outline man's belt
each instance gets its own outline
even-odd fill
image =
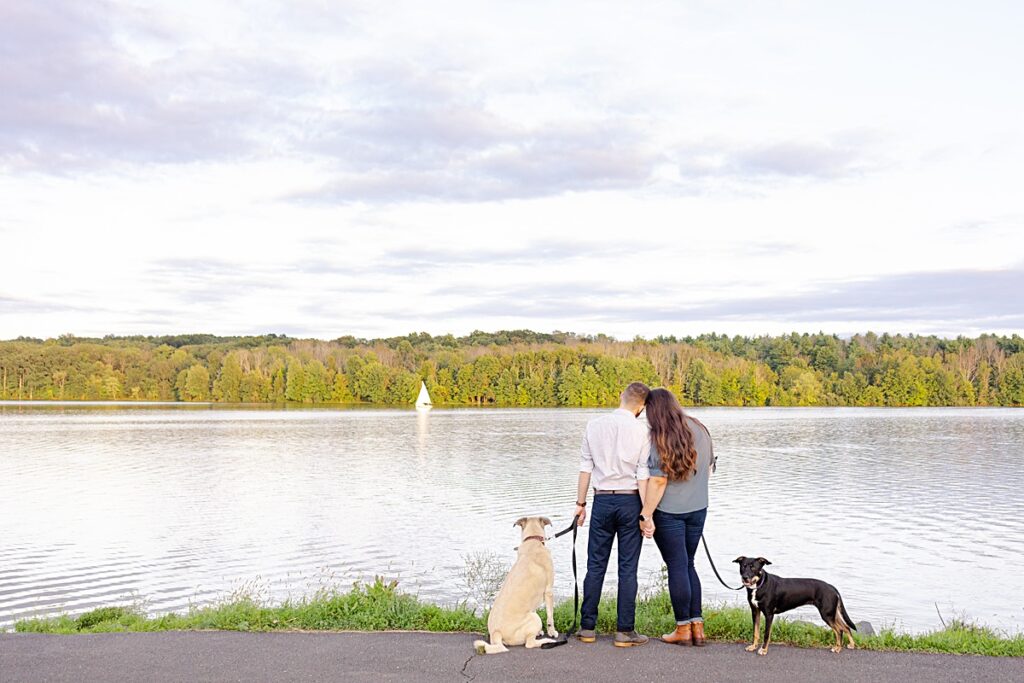
[[[594,489],[594,495],[639,495],[638,489],[624,490],[604,490]]]

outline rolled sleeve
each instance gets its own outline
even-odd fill
[[[587,434],[585,432],[581,446],[580,471],[590,473],[594,471],[594,463],[590,448]]]
[[[651,475],[649,468],[649,456],[648,452],[649,442],[645,432],[643,441],[641,445],[638,460],[636,479],[640,481],[649,479]]]
[[[636,474],[637,481],[643,481],[649,479],[651,476],[646,462],[641,461],[638,465],[637,470],[637,476]]]

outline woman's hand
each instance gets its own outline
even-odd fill
[[[640,521],[640,527],[644,537],[647,538],[652,538],[655,531],[655,527],[654,523],[652,519],[648,519],[647,521]]]

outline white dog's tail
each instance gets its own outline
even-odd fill
[[[494,654],[508,652],[507,648],[503,645],[501,634],[496,633],[491,635],[491,643],[481,640],[475,640],[474,646],[478,654]]]

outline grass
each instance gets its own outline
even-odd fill
[[[238,631],[315,630],[486,632],[486,615],[480,616],[464,604],[441,608],[398,590],[397,582],[378,578],[372,583],[358,583],[348,592],[324,588],[308,598],[272,606],[254,597],[234,596],[230,601],[207,607],[189,609],[187,613],[148,617],[135,607],[103,607],[80,615],[17,621],[15,631],[58,634],[182,630],[234,630]],[[1024,634],[1009,635],[957,619],[940,631],[915,635],[886,630],[875,636],[855,636],[858,646],[867,649],[1003,656],[1024,656]],[[749,609],[739,607],[714,607],[705,609],[705,629],[709,639],[726,642],[748,641],[753,637]],[[637,600],[636,627],[641,632],[655,636],[675,628],[669,598],[665,591],[658,591]],[[784,643],[802,647],[829,647],[834,639],[830,629],[801,622],[777,619],[773,628],[772,643]],[[601,603],[597,629],[607,634],[615,630],[615,598],[604,598]],[[572,600],[556,605],[555,624],[564,629],[572,622]]]

